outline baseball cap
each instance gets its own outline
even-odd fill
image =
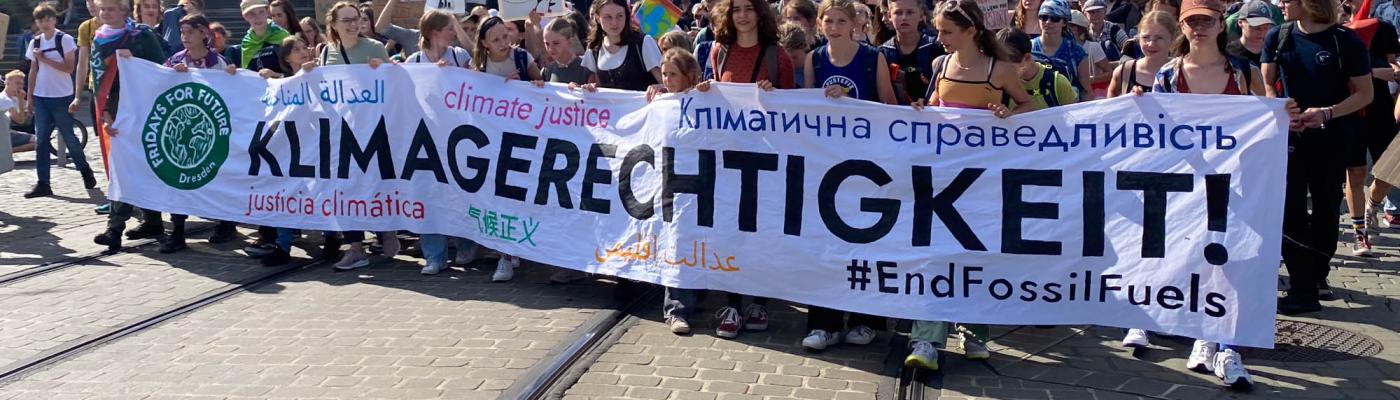
[[[1087,12],[1107,8],[1106,0],[1088,0],[1083,3],[1083,11]]]
[[[1078,10],[1072,10],[1071,12],[1072,16],[1069,22],[1072,24],[1080,26],[1085,28],[1089,28],[1089,22],[1085,14],[1084,14]]]
[[[1220,18],[1223,14],[1225,7],[1219,0],[1186,0],[1182,2],[1179,20],[1184,21],[1190,16],[1199,15],[1206,15]]]
[[[269,3],[267,0],[242,0],[239,7],[242,14],[246,14],[248,12],[252,9],[260,7],[267,7]]]
[[[1241,8],[1239,18],[1247,22],[1247,24],[1253,27],[1274,23],[1272,16],[1272,6],[1262,0],[1253,0],[1248,2]]]
[[[1059,17],[1067,20],[1071,18],[1070,8],[1066,0],[1050,0],[1042,3],[1038,11],[1038,15],[1045,16]]]

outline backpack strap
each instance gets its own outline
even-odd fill
[[[923,100],[930,100],[937,91],[937,87],[940,80],[941,80],[948,55],[941,55],[932,61],[932,78],[925,96]]]
[[[727,45],[717,44],[717,46],[712,46],[711,51],[713,58],[712,66],[713,72],[713,79],[719,80],[722,75],[729,50]]]
[[[514,63],[521,80],[527,81],[532,79],[528,72],[528,63],[529,63],[526,51],[516,46],[513,50],[513,55]],[[595,56],[595,66],[597,61]]]
[[[1252,94],[1252,66],[1246,61],[1242,59],[1234,57],[1228,57],[1227,60],[1229,64],[1239,78],[1236,80],[1240,93],[1246,95]]]
[[[325,65],[328,59],[329,51],[330,46],[321,46],[321,50],[318,59],[318,65]]]
[[[778,57],[779,53],[782,50],[775,44],[769,45],[765,53],[765,57],[764,61],[769,81],[776,86],[779,82],[780,76]]]
[[[1047,69],[1042,75],[1039,84],[1039,89],[1047,105],[1047,108],[1059,106],[1060,104],[1057,93],[1055,89],[1056,78],[1059,74],[1053,70]]]

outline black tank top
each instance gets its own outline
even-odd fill
[[[610,70],[602,70],[599,61],[605,46],[594,49],[593,59],[599,87],[635,91],[645,91],[650,86],[657,83],[654,77],[646,67],[641,53],[643,44],[640,40],[628,44],[622,64],[617,68]]]

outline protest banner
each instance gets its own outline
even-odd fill
[[[751,85],[717,84],[708,92],[666,96],[648,104],[641,92],[572,92],[558,84],[541,88],[472,71],[431,65],[329,66],[279,81],[200,70],[181,74],[141,60],[122,59],[123,84],[112,154],[110,198],[145,208],[253,224],[316,230],[410,231],[458,236],[536,262],[684,288],[706,288],[901,318],[1001,324],[1089,324],[1140,328],[1247,346],[1272,346],[1286,154],[1286,117],[1281,100],[1242,96],[1145,95],[1072,105],[997,120],[982,110],[897,107],[823,96],[819,90],[761,92]]]
[[[445,12],[457,14],[464,14],[468,12],[466,8],[467,0],[426,0],[425,6],[425,10],[441,10]]]
[[[503,19],[509,21],[526,19],[531,11],[539,12],[545,17],[555,17],[567,14],[567,2],[563,0],[500,0],[498,14]]]
[[[1011,18],[1009,13],[1008,2],[1003,0],[977,0],[977,3],[983,14],[986,27],[990,30],[994,31],[1011,26]]]

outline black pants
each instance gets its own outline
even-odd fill
[[[809,306],[807,325],[807,330],[822,330],[832,333],[840,332],[846,327],[854,327],[863,325],[876,330],[883,330],[886,326],[886,318],[859,313],[850,313],[849,321],[844,321],[847,312],[816,306]]]
[[[1290,152],[1288,160],[1284,203],[1282,255],[1290,277],[1289,296],[1306,301],[1313,301],[1317,299],[1319,285],[1327,278],[1331,258],[1335,255],[1339,233],[1339,217],[1345,179],[1345,160],[1351,145],[1355,143],[1354,125],[1346,123],[1351,121],[1336,121],[1328,124],[1328,129],[1311,129],[1290,138]]]

